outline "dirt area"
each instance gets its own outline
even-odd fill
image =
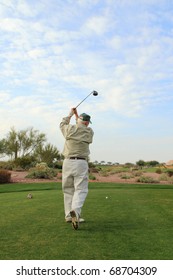
[[[36,182],[34,183],[45,182],[61,182],[61,180],[57,178],[59,177],[49,180],[51,179],[35,179],[27,178],[25,177],[29,174],[28,173],[27,171],[10,171],[11,173],[11,181],[14,183],[32,183]]]
[[[126,179],[122,179],[120,174],[116,174],[107,176],[102,176],[98,174],[94,174],[96,178],[96,181],[101,182],[109,182],[126,183],[136,183],[137,177]],[[146,172],[145,175],[146,176],[148,176],[156,180],[159,180],[160,175],[159,174]]]
[[[34,179],[26,178],[26,175],[29,173],[26,171],[11,171],[11,178],[12,182],[17,183],[25,183],[50,182],[61,182],[61,179],[58,177],[50,180],[46,179]],[[94,180],[88,180],[91,182],[106,182],[125,183],[136,183],[137,177],[125,179],[122,179],[119,173],[117,174],[105,176],[102,176],[98,173],[92,173],[93,177],[94,175],[96,179]],[[148,176],[151,177],[156,180],[159,180],[161,174],[145,172],[147,173],[144,173],[144,176]],[[166,181],[161,181],[162,184],[168,184],[168,182]]]

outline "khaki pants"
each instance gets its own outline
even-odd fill
[[[70,211],[73,210],[80,216],[82,207],[85,201],[86,197],[88,193],[88,165],[87,161],[83,160],[75,159],[65,159],[63,163],[62,182],[62,188],[64,195],[64,203],[65,217],[69,217],[70,215]]]

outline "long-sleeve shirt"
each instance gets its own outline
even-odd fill
[[[89,144],[92,143],[94,133],[92,129],[93,128],[88,127],[83,124],[79,124],[73,125],[70,124],[70,118],[68,117],[64,117],[61,122],[60,124],[60,128],[63,135],[65,139],[65,143],[63,151],[63,154],[65,158],[74,157],[79,157],[88,159],[90,152],[89,148]]]

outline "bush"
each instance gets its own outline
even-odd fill
[[[145,183],[159,183],[159,181],[152,178],[153,177],[147,176],[142,176],[136,180],[138,181],[136,182]]]
[[[62,170],[63,162],[62,160],[57,160],[53,165],[54,168]]]
[[[92,162],[88,162],[89,168],[95,168],[97,166]]]
[[[101,170],[100,172],[99,170],[99,175],[104,177],[108,177],[109,175],[109,173],[105,170]]]
[[[26,157],[17,158],[14,162],[16,168],[20,170],[21,169],[28,170],[30,168],[35,166],[36,164],[36,159],[32,156],[24,156]]]
[[[89,174],[89,179],[92,180],[96,180],[96,178],[93,174]]]
[[[61,170],[62,170],[62,166],[63,162],[61,161],[55,161],[57,162],[53,162],[52,164],[49,164],[49,167],[55,168]]]
[[[167,174],[162,174],[159,178],[160,181],[168,181],[168,177]]]
[[[155,172],[158,174],[162,174],[162,169],[161,168],[157,168]]]
[[[61,173],[59,174],[58,172],[57,177],[57,179],[62,180],[62,174]]]
[[[5,170],[3,169],[8,170],[13,170],[14,166],[14,165],[13,161],[1,161],[0,164],[0,169],[2,169]]]
[[[170,178],[171,177],[173,176],[173,169],[169,169],[167,170],[166,171],[166,172]]]
[[[41,164],[37,164],[35,168],[30,169],[29,173],[26,177],[26,178],[39,179],[52,179],[57,176],[57,172],[53,169],[49,168],[46,163],[39,163]]]
[[[137,177],[142,176],[143,172],[139,170],[135,171],[132,171],[133,176]]]
[[[39,179],[53,179],[55,176],[53,173],[47,170],[48,171],[40,170],[34,170],[30,172],[26,177],[26,178]]]
[[[133,178],[133,176],[129,174],[122,174],[121,177],[121,179],[127,179],[125,180]]]
[[[0,170],[0,184],[6,183],[10,183],[11,181],[11,173],[6,170]]]
[[[173,184],[173,178],[171,177],[169,178],[168,179],[169,184]]]
[[[111,175],[115,175],[121,173],[121,172],[118,168],[117,170],[115,169],[112,170],[108,173]]]

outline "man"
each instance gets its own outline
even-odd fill
[[[71,221],[73,228],[77,230],[79,226],[79,222],[84,220],[80,218],[81,210],[87,196],[88,192],[88,164],[87,160],[90,153],[89,148],[89,144],[92,143],[94,132],[89,126],[90,120],[90,116],[84,113],[79,116],[76,109],[72,108],[68,116],[63,118],[60,124],[60,128],[63,135],[65,139],[65,143],[63,153],[64,157],[62,173],[62,187],[64,195],[64,200],[65,218],[67,222]],[[74,114],[76,118],[76,124],[71,126],[70,122],[71,118]]]

